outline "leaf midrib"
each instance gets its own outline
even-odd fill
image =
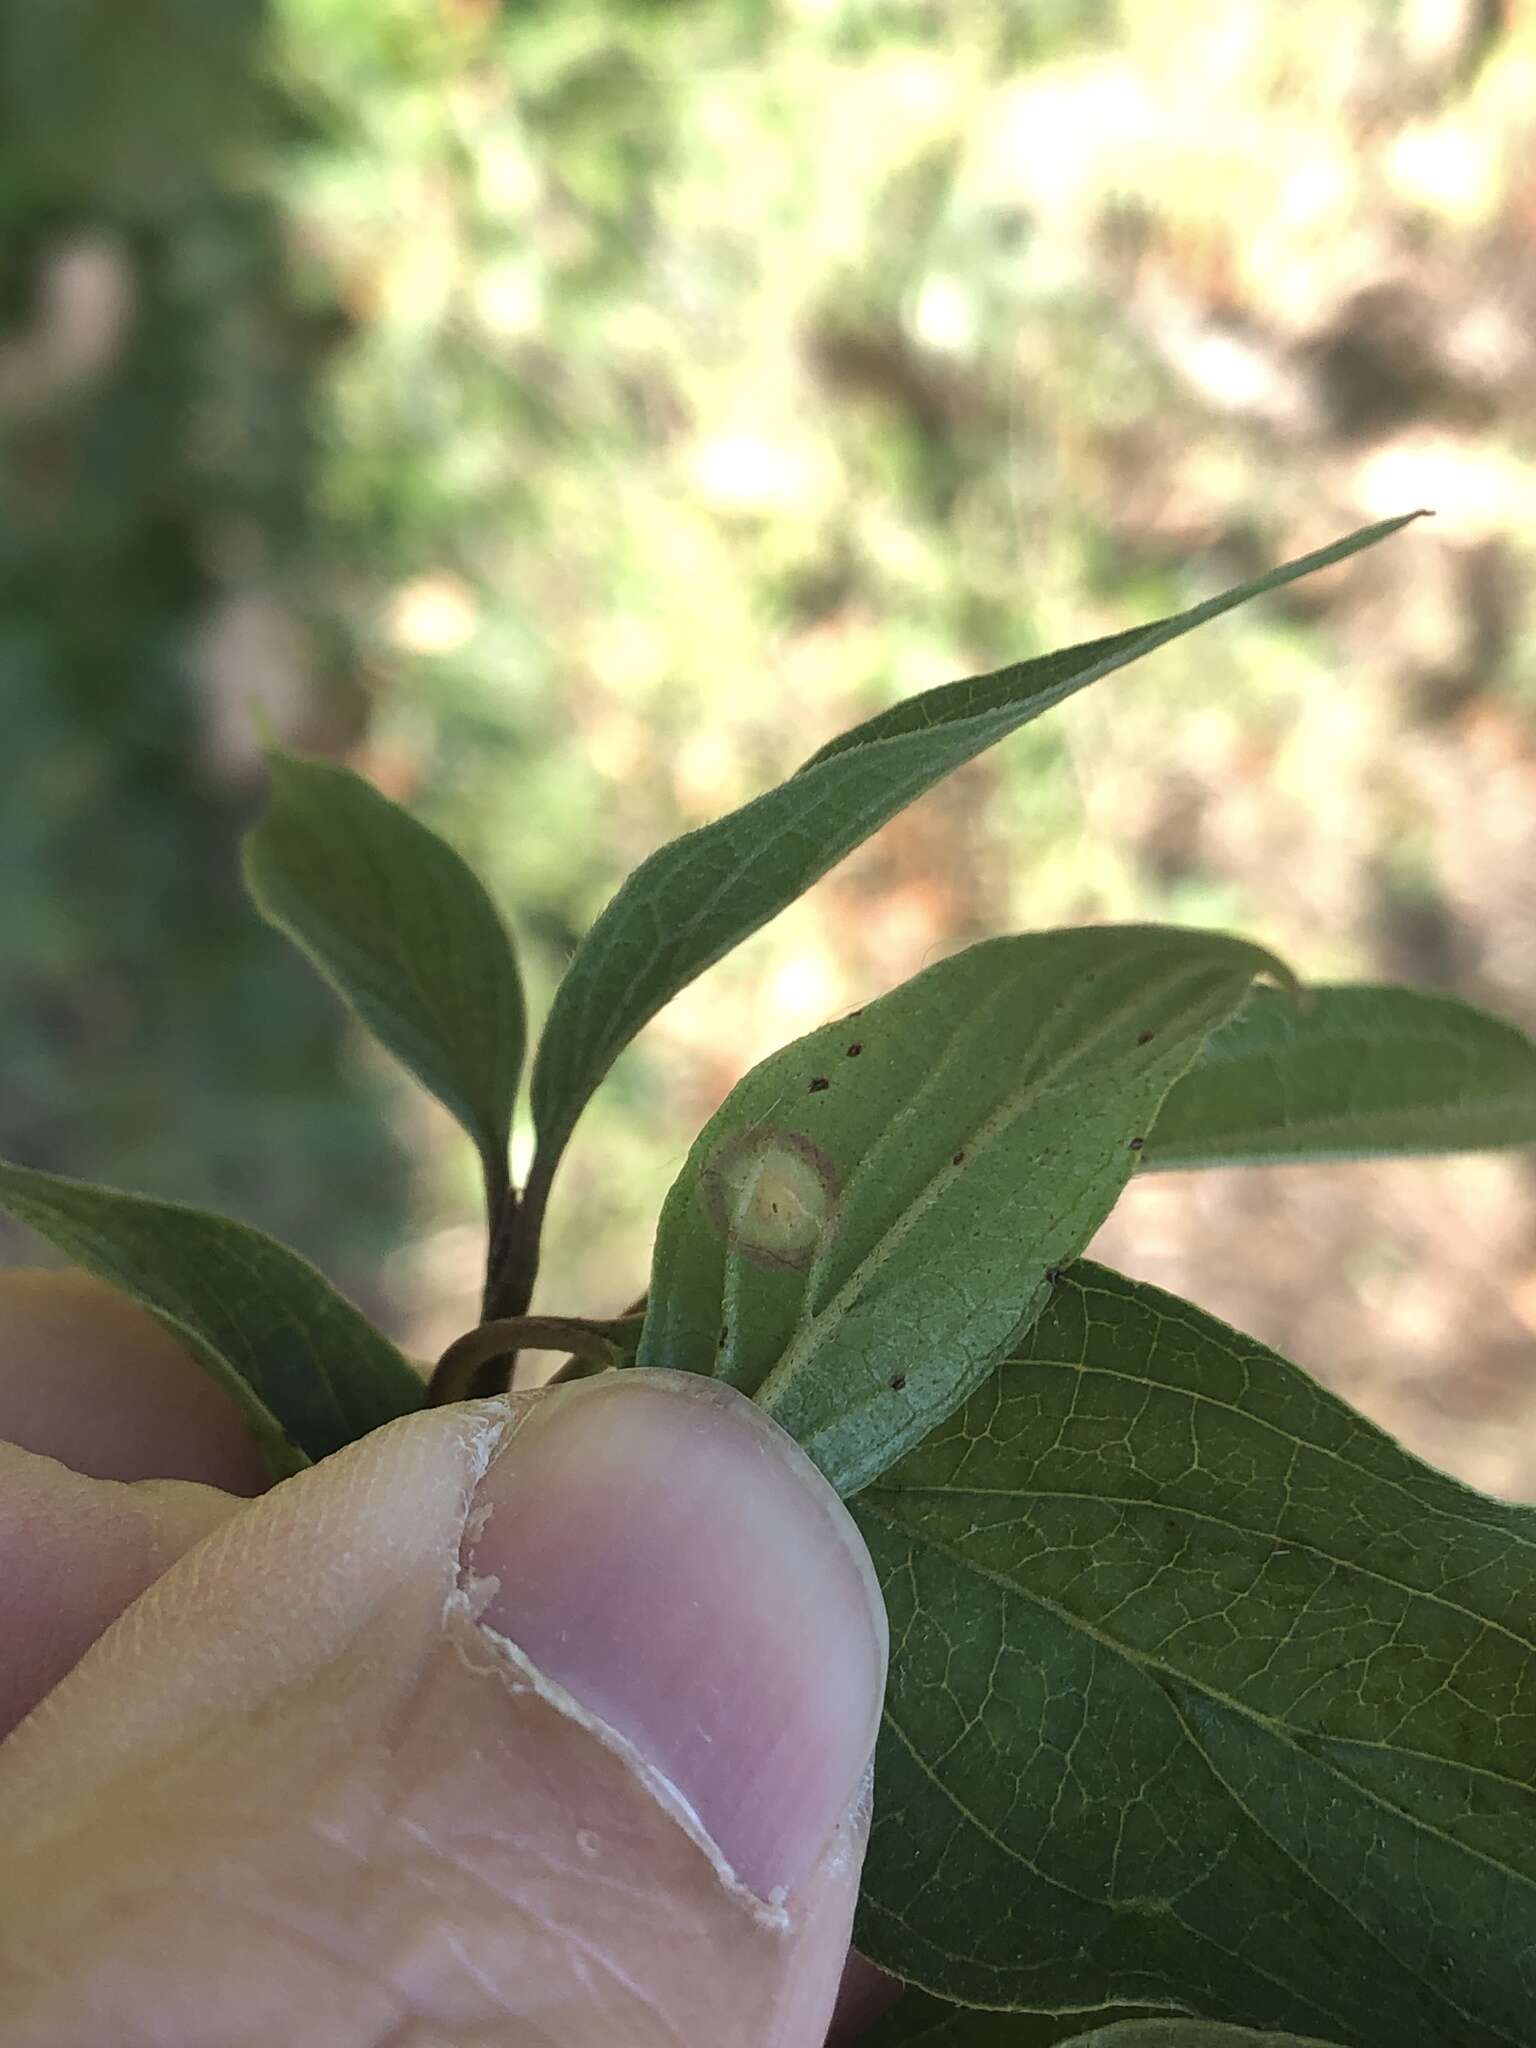
[[[1290,1725],[1234,1698],[1204,1680],[1171,1667],[1151,1653],[1128,1646],[1052,1598],[974,1560],[947,1543],[916,1532],[897,1517],[881,1512],[875,1488],[858,1495],[858,1507],[877,1516],[890,1530],[1009,1595],[1050,1614],[1159,1685],[1166,1695],[1168,1682],[1185,1687],[1269,1734],[1273,1740],[1323,1769],[1364,1802],[1400,1818],[1455,1853],[1471,1857],[1507,1879],[1527,1887],[1536,1898],[1536,1874],[1515,1869],[1451,1835],[1423,1817],[1403,1812],[1373,1788],[1365,1787],[1338,1768],[1327,1754],[1314,1751]],[[1189,1733],[1188,1738],[1204,1759],[1207,1751],[1196,1735]],[[1025,1859],[998,1842],[999,1850],[1033,1869]],[[935,1776],[934,1783],[959,1808],[952,1795]],[[1327,1745],[1329,1737],[1307,1737]]]
[[[447,1054],[452,1065],[465,1044],[446,975],[434,986],[425,976],[418,948],[404,945],[397,922],[386,920],[383,953],[360,945],[319,896],[298,885],[302,902],[323,921],[332,958],[350,960],[355,981],[398,1031],[401,1018],[388,980],[391,970],[407,983],[426,1021],[426,1050],[437,1055]],[[413,871],[418,882],[428,876],[431,887],[419,887],[413,897],[398,890],[394,873],[365,833],[346,838],[345,853],[365,866],[376,900],[409,912],[418,907],[442,921],[445,901],[455,922],[461,923],[465,906],[454,888],[444,891],[441,882],[457,857],[421,827],[421,865]],[[499,1142],[484,1119],[489,1110],[494,1125],[502,1104],[476,1103],[456,1087],[451,1091],[475,1128],[474,1135],[482,1155],[491,1156]],[[506,1015],[502,974],[489,977],[497,1029],[490,1041],[490,1068],[500,1070]],[[332,978],[329,960],[291,916],[283,916],[282,925],[325,977]],[[329,838],[301,806],[288,818],[288,830],[308,831],[325,870]],[[478,1031],[469,1050],[477,1066],[485,1059],[488,1040]],[[471,916],[487,912],[501,937],[500,920],[491,904],[477,901]],[[452,948],[455,965],[466,957],[461,948]],[[497,1070],[491,1083],[501,1095],[501,1076]],[[467,956],[480,966],[475,948]],[[486,977],[480,974],[482,994],[486,991]],[[420,1047],[422,1035],[411,1032]]]
[[[916,742],[931,743],[936,732],[957,739],[964,728],[967,742],[996,725],[995,739],[1003,739],[1071,694],[1073,690],[1128,665],[1162,643],[1149,628],[1146,635],[1149,645],[1125,656],[1109,658],[1109,667],[1096,675],[1073,669],[1059,682],[1022,705],[1014,704],[966,713],[927,725],[877,737],[824,757],[813,757],[785,781],[772,787],[725,817],[702,826],[672,845],[681,846],[690,840],[702,841],[727,822],[746,823],[755,809],[778,796],[781,791],[818,778],[824,785],[795,819],[801,829],[833,800],[837,777],[821,774],[837,763],[868,759],[889,749],[917,751]],[[670,926],[662,935],[674,943],[704,926],[722,898],[785,837],[783,829],[770,841],[759,840],[749,827],[740,839],[750,850],[722,874],[714,890],[684,921]],[[915,761],[899,785],[885,785],[874,802],[866,793],[857,814],[861,819],[886,806],[900,788],[902,794],[888,805],[893,818],[911,800],[905,793],[908,782],[934,783],[950,770],[934,775],[927,760]],[[590,979],[579,988],[575,1015],[564,1036],[566,1043],[576,1046],[586,1039],[598,985]],[[695,974],[707,971],[729,948],[729,940],[717,952],[694,968]],[[859,843],[857,838],[847,849],[823,864],[819,873],[826,874]],[[567,1124],[563,1116],[545,1141],[549,1151],[558,1150],[554,1134]],[[995,741],[983,739],[967,758],[973,758]],[[706,850],[699,844],[690,849],[690,861]],[[759,924],[778,913],[770,912]]]
[[[1425,1504],[1400,1477],[1378,1473],[1329,1445],[1320,1444],[1294,1434],[1276,1422],[1202,1388],[1179,1386],[1114,1367],[1070,1357],[1054,1358],[1032,1355],[1011,1362],[1026,1370],[1042,1368],[1069,1374],[1079,1381],[1092,1376],[1199,1403],[1262,1430],[1291,1447],[1329,1460],[1347,1474],[1390,1489],[1419,1513],[1443,1521],[1457,1521],[1447,1508]],[[1536,1509],[1491,1501],[1467,1487],[1466,1496],[1471,1503],[1500,1510],[1505,1516],[1530,1520],[1531,1535],[1500,1522],[1477,1521],[1475,1526],[1489,1534],[1495,1529],[1512,1543],[1536,1553]],[[1161,1320],[1179,1328],[1181,1319],[1154,1310]],[[1227,1355],[1246,1369],[1250,1362],[1229,1348]],[[1458,1483],[1444,1475],[1432,1475],[1440,1484],[1453,1486]],[[1079,1282],[1086,1296],[1093,1292],[1092,1281]],[[1285,1363],[1277,1359],[1260,1362]]]
[[[822,1306],[806,1314],[811,1289],[802,1296],[801,1312],[780,1355],[764,1380],[756,1398],[766,1402],[820,1350],[827,1321],[834,1332],[869,1283],[940,1198],[960,1172],[947,1160],[933,1171],[891,1226],[873,1244],[837,1290]],[[1016,1096],[1007,1097],[968,1131],[960,1132],[967,1154],[983,1153],[999,1136],[1019,1120],[1049,1088],[1060,1085],[1068,1089],[1102,1083],[1102,1073],[1062,1084],[1061,1073],[1088,1052],[1141,1003],[1201,974],[1188,963],[1173,969],[1108,1012],[1100,1012],[1101,1023],[1087,1039],[1068,1046]],[[973,1020],[968,1019],[946,1047],[945,1062],[955,1051],[960,1037]],[[935,1078],[931,1075],[916,1099],[921,1101]],[[1204,971],[1215,978],[1215,961]],[[1001,1000],[1007,989],[988,1000]]]
[[[1348,1142],[1340,1131],[1346,1115],[1286,1123],[1256,1140],[1254,1118],[1222,1125],[1209,1120],[1187,1136],[1171,1137],[1160,1146],[1154,1130],[1137,1171],[1170,1170],[1186,1160],[1192,1165],[1212,1163],[1215,1147],[1230,1145],[1215,1163],[1289,1163],[1296,1146],[1306,1146],[1305,1164],[1344,1163],[1378,1157],[1385,1147],[1403,1146],[1415,1154],[1469,1152],[1527,1144],[1530,1140],[1516,1133],[1469,1141],[1465,1134],[1466,1104],[1444,1108],[1409,1109],[1371,1116],[1377,1131],[1370,1137]],[[1529,1118],[1536,1129],[1529,1096],[1478,1098],[1479,1113]],[[1442,1136],[1425,1128],[1425,1119],[1462,1118],[1461,1135]],[[1393,1128],[1394,1118],[1405,1119],[1401,1128]]]
[[[658,938],[666,942],[670,950],[691,934],[705,927],[723,897],[740,882],[741,878],[761,863],[786,835],[783,826],[771,840],[763,841],[750,829],[752,811],[776,798],[780,790],[795,786],[797,776],[792,776],[785,782],[771,787],[734,812],[700,827],[672,845],[676,848],[718,833],[721,826],[731,822],[747,826],[746,832],[728,834],[726,845],[737,841],[749,850],[723,872],[713,891],[684,920],[663,928],[651,901],[645,898],[657,927]],[[574,1016],[565,1033],[564,1042],[578,1048],[588,1039],[591,1016],[598,992],[598,983],[590,977],[578,987],[578,999]],[[834,793],[832,788],[824,787],[814,795],[810,804],[797,815],[796,823],[802,828],[828,806]],[[887,739],[869,742],[853,751],[857,757],[877,748],[926,736],[927,728],[923,733],[894,735]],[[730,950],[731,940],[727,939],[713,955],[694,967],[695,976],[706,971]],[[573,1125],[575,1119],[562,1114],[545,1141],[548,1150],[558,1150],[554,1140],[556,1132]],[[695,843],[689,850],[688,864],[696,863],[700,856],[717,851]],[[866,798],[859,815],[867,815],[870,808],[879,809],[886,799],[883,794],[880,801],[872,806]],[[822,872],[826,872],[846,855],[839,855],[827,863]],[[680,872],[687,872],[687,864],[680,862],[669,882]],[[915,778],[921,782],[928,772],[925,764]],[[894,806],[893,815],[904,806],[904,798]],[[604,1042],[605,1034],[599,1032],[598,1043]],[[822,781],[829,784],[834,778],[827,777]],[[760,923],[777,913],[770,912]],[[796,773],[810,775],[806,769]],[[831,757],[842,761],[844,756]]]
[[[460,1024],[462,1003],[455,1003],[451,974],[442,974],[434,984],[425,975],[425,962],[418,947],[405,945],[394,928],[389,931],[390,960],[406,979],[438,1040],[438,1048],[448,1054],[452,1066],[467,1041]],[[488,907],[478,902],[470,912],[456,889],[441,887],[446,866],[430,836],[422,842],[424,860],[414,873],[418,883],[430,875],[431,888],[419,888],[415,905],[439,921],[439,938],[445,937],[448,916],[461,923],[465,913],[479,922],[478,912]],[[503,976],[497,972],[490,977],[496,1029],[489,1042],[492,1085],[499,1097],[502,1093],[500,1067],[506,1040],[500,1028],[504,1023]],[[479,1129],[476,1134],[482,1152],[490,1153],[498,1141],[492,1128],[501,1115],[501,1102],[476,1104],[464,1097],[464,1106]],[[488,1050],[488,1041],[482,1033],[475,1032],[470,1056],[478,1065]],[[388,868],[381,870],[387,896],[410,910],[413,906],[392,889]],[[458,948],[450,947],[450,964],[456,972],[466,955]],[[353,842],[379,873],[372,848]],[[471,948],[469,957],[477,968],[483,965],[484,957]],[[393,1011],[386,983],[381,999]],[[481,995],[486,994],[485,977],[480,974]],[[488,1110],[491,1123],[481,1122]],[[469,1004],[471,1016],[477,1006]]]
[[[887,1705],[881,1718],[934,1789],[1008,1861],[1027,1869],[1038,1882],[1069,1900],[1104,1909],[1106,1901],[1084,1893],[1037,1866],[1030,1858],[997,1837],[987,1825],[941,1780]],[[1209,1930],[1193,1928],[1182,1922],[1190,1936],[1264,1979],[1291,1999],[1300,1995],[1296,1987],[1275,1974],[1272,1969],[1218,1939]],[[929,1929],[916,1927],[905,1916],[890,1915],[951,1962],[962,1966],[978,1960],[973,1954],[949,1949],[935,1941]],[[1190,1881],[1192,1885],[1154,1897],[1150,1902],[1158,1908],[1172,1910],[1175,1902],[1193,1885],[1209,1881],[1209,1869]],[[1225,1781],[1207,1758],[1197,1738],[1186,1731],[1186,1738],[1225,1791]],[[1326,2006],[1313,2007],[1330,2026],[1345,2024],[1343,2017]],[[1303,1873],[1326,1898],[1334,1896],[1309,1871]],[[1134,1901],[1117,1901],[1113,1910],[1134,1909]],[[1184,1726],[1175,1702],[1169,1701],[1172,1710]],[[1366,1928],[1361,1930],[1380,1947],[1380,1943]]]
[[[1536,1640],[1528,1641],[1505,1624],[1457,1604],[1453,1599],[1398,1580],[1378,1568],[1332,1554],[1315,1543],[1227,1521],[1212,1512],[1163,1501],[1048,1487],[1025,1490],[921,1484],[881,1490],[878,1483],[858,1498],[867,1499],[871,1493],[899,1493],[902,1497],[945,1496],[1026,1501],[1076,1501],[1198,1522],[1317,1558],[1340,1572],[1357,1574],[1412,1599],[1426,1602],[1509,1641],[1512,1646],[1536,1659]],[[1530,1791],[1530,1784],[1491,1773],[1499,1781]],[[1376,1745],[1361,1741],[1358,1746],[1390,1748],[1394,1754],[1406,1753],[1389,1744]]]
[[[1364,1923],[1345,1897],[1334,1891],[1286,1843],[1279,1839],[1232,1785],[1190,1727],[1176,1700],[1167,1694],[1169,1708],[1214,1780],[1275,1851],[1303,1877],[1335,1902],[1372,1945],[1398,1968],[1407,1972],[1441,2002],[1477,2029],[1494,2033],[1512,2048],[1527,2048],[1525,2043],[1499,2026],[1496,2030],[1486,2016],[1468,2010],[1447,1988],[1433,1982],[1404,1957],[1395,1954],[1383,1937]],[[1459,1842],[1449,1841],[1449,1848],[1470,1854],[1503,1875],[1526,1883],[1532,1881]],[[1439,1832],[1385,1799],[1370,1795],[1382,1809],[1438,1838]],[[1353,1780],[1335,1771],[1327,1759],[1314,1759],[1358,1792],[1363,1789]]]

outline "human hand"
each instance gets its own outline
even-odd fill
[[[847,1513],[793,1443],[732,1390],[686,1375],[635,1373],[409,1417],[253,1500],[260,1478],[216,1388],[211,1403],[185,1355],[137,1311],[83,1282],[0,1300],[0,1728],[42,1700],[0,1747],[0,2036],[12,2048],[238,2048],[280,2041],[292,2048],[588,2048],[600,2043],[816,2048],[843,1969],[867,1821],[869,1766],[885,1673],[886,1621],[867,1555]]]

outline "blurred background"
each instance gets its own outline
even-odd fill
[[[1437,520],[1096,687],[945,784],[669,1009],[621,1063],[561,1172],[540,1299],[545,1309],[611,1313],[643,1286],[655,1209],[692,1136],[742,1070],[778,1044],[982,935],[1072,921],[1154,918],[1248,930],[1311,976],[1417,980],[1536,1027],[1536,9],[1517,0],[198,0],[3,0],[0,31],[0,1151],[26,1163],[225,1209],[298,1244],[423,1358],[475,1321],[481,1242],[470,1148],[347,1024],[323,987],[242,902],[236,843],[261,801],[256,705],[287,742],[347,760],[448,835],[480,867],[516,929],[537,1013],[579,934],[638,858],[780,778],[837,729],[916,689],[1166,613],[1365,521],[1426,503]],[[1430,1457],[1489,1489],[1536,1498],[1536,1162],[1524,1156],[1154,1178],[1134,1185],[1095,1250],[1270,1340]],[[7,1231],[0,1261],[36,1261],[36,1241]]]

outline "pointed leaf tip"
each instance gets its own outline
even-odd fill
[[[1245,603],[1339,562],[1385,539],[1421,514],[1409,513],[1377,522],[1168,618],[918,693],[831,740],[782,783],[736,811],[661,848],[632,873],[580,943],[558,988],[538,1049],[531,1082],[539,1151],[530,1183],[543,1195],[582,1109],[619,1053],[672,996],[795,899],[891,818],[949,773],[1076,692]]]
[[[457,1118],[477,1144],[490,1189],[504,1186],[510,1127],[525,1045],[524,998],[511,940],[486,890],[460,855],[437,835],[349,769],[276,751],[268,808],[245,842],[244,871],[249,891],[264,917],[293,940],[381,1041]]]

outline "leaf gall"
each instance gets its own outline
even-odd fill
[[[801,1133],[778,1126],[755,1125],[725,1141],[702,1172],[701,1185],[710,1220],[734,1252],[764,1267],[795,1269],[809,1264],[841,1179],[826,1154]]]

